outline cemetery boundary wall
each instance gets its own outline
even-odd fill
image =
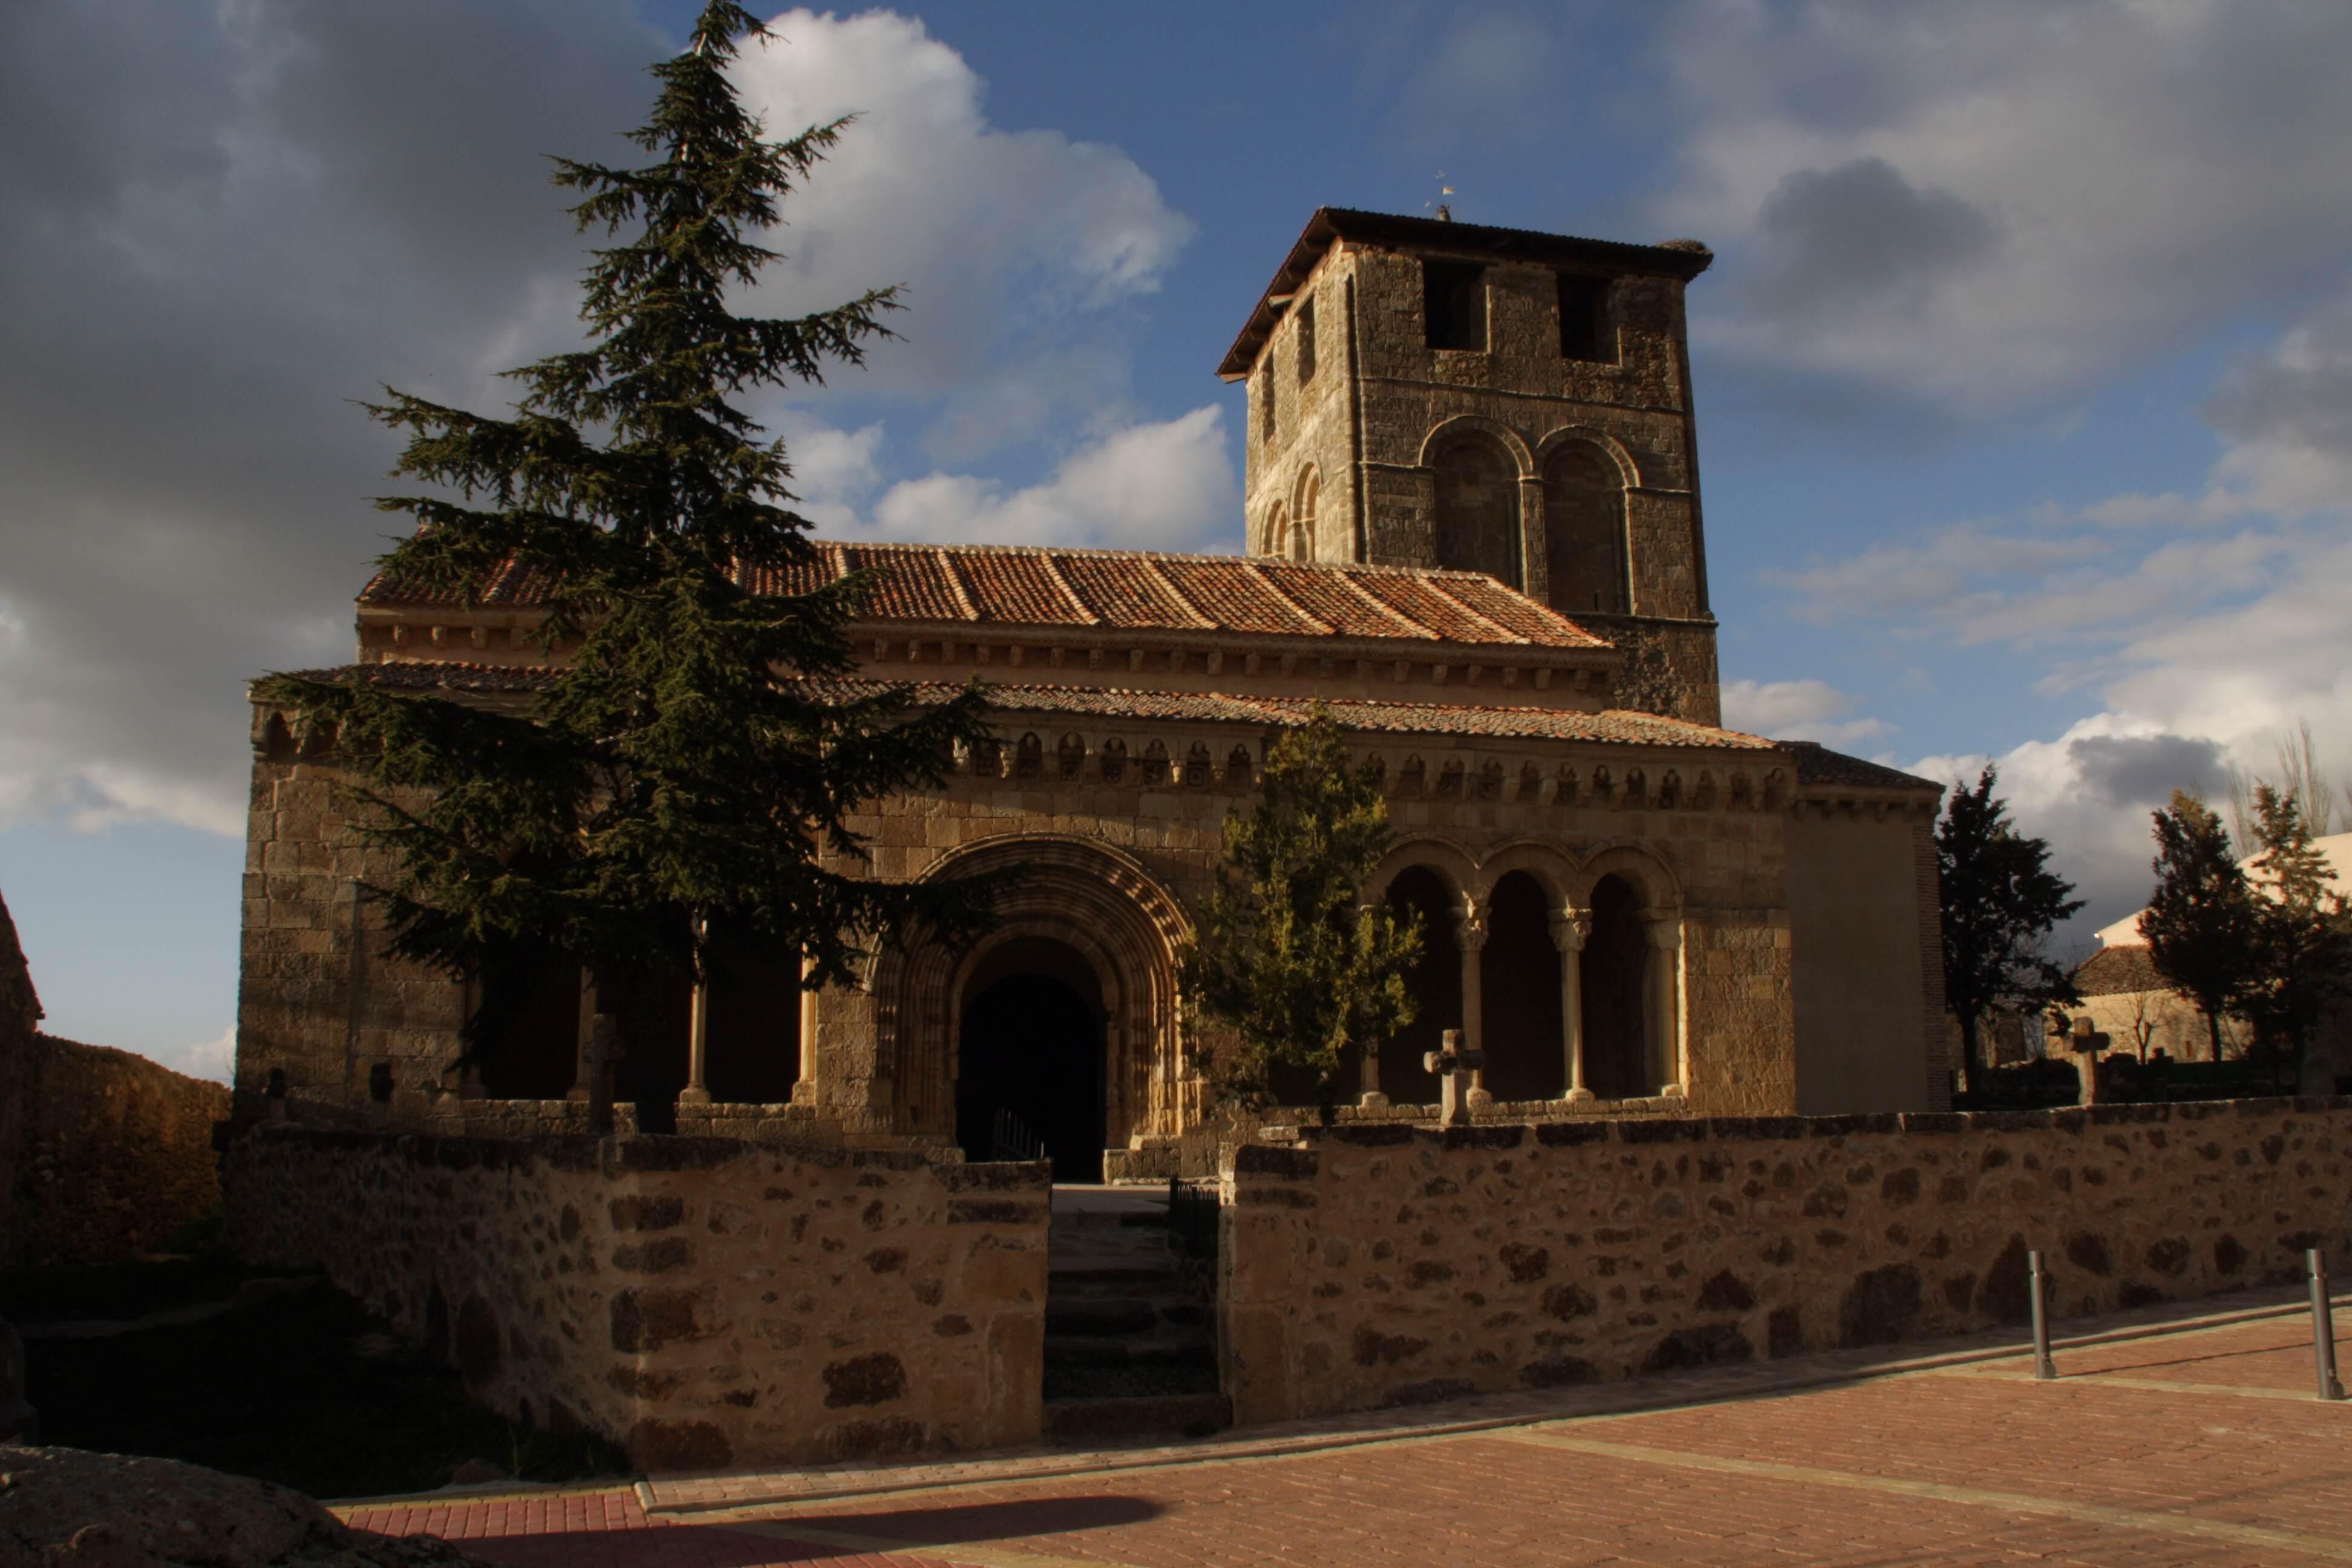
[[[2044,1251],[2056,1314],[2092,1313],[2300,1278],[2305,1247],[2344,1248],[2352,1234],[2352,1099],[2102,1106],[2053,1111],[1622,1121],[1436,1129],[1367,1125],[1304,1130],[1295,1146],[1242,1145],[1225,1175],[1220,1256],[1220,1358],[1239,1423],[1279,1421],[1509,1389],[1605,1381],[1726,1361],[1902,1342],[2028,1321],[2027,1250]]]
[[[618,1442],[647,1470],[820,1462],[930,1449],[973,1449],[1033,1441],[1039,1433],[1050,1168],[1044,1164],[939,1164],[912,1153],[679,1137],[487,1140],[319,1130],[278,1123],[233,1141],[223,1158],[230,1246],[254,1264],[313,1267],[462,1372],[476,1396],[512,1417],[592,1429]]]

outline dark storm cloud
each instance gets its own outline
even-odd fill
[[[662,47],[625,0],[404,0],[398,5],[121,3],[0,6],[0,818],[58,807],[144,811],[228,827],[242,788],[242,680],[265,669],[343,655],[350,597],[393,521],[367,507],[395,447],[349,402],[391,382],[426,395],[496,405],[509,394],[487,374],[567,340],[580,248],[540,153],[612,158],[652,91],[641,69]]]
[[[2162,805],[2177,789],[2212,798],[2226,785],[2226,759],[2221,746],[2210,740],[2171,734],[2132,737],[2092,737],[2074,740],[2065,748],[2084,786],[2114,806]]]
[[[2352,460],[2352,299],[2319,314],[2268,353],[2246,358],[2236,364],[2204,406],[2203,415],[2222,435],[2237,442],[2269,444]]]
[[[2000,231],[1993,220],[1951,193],[1915,186],[1893,164],[1879,157],[1864,157],[1824,170],[1800,171],[1785,177],[1765,203],[1760,215],[1763,267],[1752,288],[1754,301],[1766,311],[1807,315],[1841,313],[1931,291],[1941,280],[1970,271],[1999,247]]]

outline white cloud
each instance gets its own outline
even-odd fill
[[[1841,748],[1887,733],[1889,726],[1874,718],[1847,718],[1858,700],[1818,679],[1766,682],[1745,679],[1725,684],[1720,692],[1727,727],[1780,740],[1809,740]]]
[[[190,1044],[175,1051],[155,1053],[150,1058],[166,1067],[193,1078],[227,1083],[233,1080],[236,1049],[236,1028],[232,1024],[215,1038]]]
[[[370,508],[398,444],[351,405],[383,384],[493,412],[515,395],[493,372],[577,341],[575,281],[583,257],[542,154],[627,158],[614,133],[642,120],[662,42],[631,0],[406,0],[394,6],[239,3],[144,6],[131,26],[110,6],[0,5],[0,824],[48,819],[88,829],[137,818],[241,834],[250,760],[243,682],[263,672],[347,658],[352,597],[398,521]],[[1089,434],[1105,447],[1129,425],[1133,301],[1155,289],[1192,230],[1125,153],[1045,130],[1000,131],[982,112],[983,85],[964,60],[908,17],[788,13],[776,46],[746,50],[741,79],[776,136],[852,109],[866,114],[787,205],[775,245],[791,255],[756,305],[799,314],[894,280],[908,284],[903,333],[835,384],[902,398],[933,424],[929,460],[950,467],[1040,435]],[[842,429],[792,397],[761,409],[787,433],[811,517],[830,532],[868,515],[890,466],[879,425]],[[1114,531],[1151,502],[1073,497],[1074,514],[1036,524]],[[1162,498],[1187,527],[1202,484]]]
[[[2352,582],[2352,484],[2312,485],[2313,475],[2352,474],[2352,321],[2339,301],[2233,369],[2207,411],[2224,439],[2206,488],[2194,497],[2123,497],[2066,515],[2042,514],[2010,526],[1965,521],[1914,546],[1884,546],[1786,578],[1814,619],[1880,620],[1927,637],[2058,650],[2046,687],[2093,685],[2104,705],[2053,740],[2030,740],[1996,759],[2020,821],[2053,842],[2059,864],[2092,901],[2084,918],[2094,927],[2144,903],[2149,879],[2149,814],[2178,786],[2213,795],[2228,763],[2271,773],[2281,736],[2308,721],[2322,761],[2338,778],[2352,774],[2352,630],[2344,585]],[[1931,757],[1909,765],[1931,777],[1972,776],[1982,758]]]
[[[2253,300],[2309,299],[2352,238],[2352,207],[2318,195],[2339,187],[2352,8],[2206,0],[1984,0],[1964,6],[1888,5],[1881,0],[1693,0],[1664,31],[1663,58],[1689,125],[1680,185],[1657,211],[1664,228],[1704,236],[1728,256],[1722,300],[1698,301],[1705,335],[1757,363],[1823,372],[1973,412],[2001,409],[2089,384],[2118,367],[2182,347]]]
[[[868,533],[889,539],[946,542],[1069,544],[1164,550],[1234,545],[1240,513],[1221,408],[1210,405],[1170,421],[1134,426],[1101,437],[1071,456],[1045,482],[1008,492],[993,481],[938,472],[892,486],[874,507]]]
[[[964,461],[1048,432],[1126,396],[1128,359],[1114,307],[1155,290],[1194,226],[1163,204],[1154,182],[1121,151],[1045,130],[999,130],[982,113],[983,82],[955,50],[929,37],[920,20],[876,10],[847,17],[794,9],[772,20],[779,45],[745,50],[736,75],[747,99],[778,137],[850,113],[860,117],[788,208],[789,223],[771,242],[788,255],[756,292],[759,308],[790,314],[830,307],[883,283],[904,283],[908,310],[891,321],[907,340],[877,352],[859,386],[947,399],[929,445],[935,458]]]

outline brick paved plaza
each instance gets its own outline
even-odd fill
[[[603,1491],[422,1500],[343,1509],[352,1524],[392,1532],[432,1531],[515,1568],[739,1568],[804,1563],[982,1568],[1187,1568],[1200,1564],[1680,1564],[1744,1568],[1751,1564],[2296,1564],[2352,1562],[2352,1404],[2314,1400],[2308,1317],[2209,1312],[2060,1350],[2061,1382],[2036,1385],[2028,1356],[1949,1351],[1858,1379],[1822,1358],[1814,1386],[1759,1392],[1757,1368],[1634,1385],[1654,1408],[1624,1410],[1626,1389],[1585,1391],[1593,1413],[1463,1428],[1475,1404],[1308,1433],[1120,1456],[1011,1458],[794,1478],[693,1478]]]

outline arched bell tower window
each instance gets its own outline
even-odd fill
[[[1516,464],[1497,442],[1484,434],[1467,430],[1449,437],[1431,455],[1435,475],[1435,554],[1439,567],[1484,573],[1516,589],[1522,586],[1519,539],[1518,487]]]
[[[1561,443],[1547,458],[1543,471],[1546,553],[1549,571],[1549,602],[1553,609],[1570,616],[1581,611],[1627,613],[1623,485],[1618,467],[1600,447],[1589,441],[1572,440]]]
[[[1277,501],[1269,512],[1260,550],[1261,554],[1278,557],[1287,555],[1290,527],[1288,510],[1283,503]]]
[[[1319,483],[1316,471],[1310,467],[1302,475],[1298,482],[1287,552],[1293,561],[1311,561],[1316,557],[1317,536],[1317,518]]]

